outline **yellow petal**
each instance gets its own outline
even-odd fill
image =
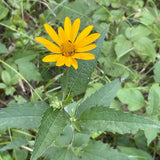
[[[72,57],[74,58],[86,60],[90,60],[95,59],[95,56],[93,54],[89,53],[75,53]]]
[[[48,40],[41,37],[37,37],[34,39],[43,44],[44,44],[47,49],[54,53],[61,53],[61,51],[59,47],[53,43],[49,41]]]
[[[59,27],[58,32],[59,37],[63,43],[67,41],[68,40],[67,36],[62,27]]]
[[[42,60],[44,62],[55,62],[63,55],[54,54],[53,55],[49,55],[45,56]]]
[[[78,63],[73,57],[72,61],[72,65],[76,70],[78,67]]]
[[[91,31],[93,27],[93,25],[91,25],[87,27],[80,33],[75,42],[75,46],[77,44],[86,37],[88,36]]]
[[[98,46],[96,44],[92,44],[81,48],[76,49],[76,52],[84,52],[92,50]]]
[[[71,33],[71,41],[74,42],[76,37],[77,37],[78,32],[79,30],[80,24],[80,20],[78,17],[74,22],[72,26]]]
[[[46,31],[53,40],[53,41],[59,45],[59,47],[62,43],[54,29],[49,25],[48,24],[44,24],[45,29]]]
[[[69,56],[65,58],[65,65],[69,67],[71,66],[72,62],[72,57]]]
[[[56,66],[63,66],[65,63],[65,56],[61,56],[57,61]]]
[[[79,48],[87,45],[93,42],[97,39],[99,38],[100,34],[99,33],[96,33],[92,34],[87,37],[79,42],[79,44],[77,44],[76,48]]]
[[[70,40],[71,28],[71,21],[69,17],[66,17],[65,19],[64,26],[64,30],[67,36],[68,40]]]

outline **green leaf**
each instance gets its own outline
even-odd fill
[[[81,154],[80,155],[81,159],[84,160],[128,160],[127,156],[122,153],[119,152],[115,149],[110,148],[108,145],[101,143],[103,142],[97,142],[99,141],[95,142],[91,141],[88,145],[88,146],[83,149]]]
[[[147,114],[150,116],[156,116],[160,115],[160,89],[159,84],[153,84],[149,91],[148,102],[149,100],[149,106],[145,109],[147,110]]]
[[[154,62],[156,57],[156,53],[157,54],[155,49],[155,45],[149,38],[145,37],[140,37],[139,39],[134,42],[134,46],[137,50],[141,52],[140,56],[143,58],[144,56],[144,58],[147,57],[148,59],[148,61]]]
[[[0,129],[4,129],[10,127],[8,128],[13,128],[32,129],[38,128],[40,124],[41,118],[44,112],[48,106],[46,103],[42,102],[37,102],[33,104],[32,103],[16,104],[7,108],[4,108],[0,110]]]
[[[125,147],[119,146],[118,147],[119,150],[127,155],[128,155],[129,159],[132,160],[153,160],[152,156],[150,155],[146,152],[142,150],[134,148],[129,147]]]
[[[6,88],[6,85],[4,83],[0,83],[0,89],[2,89]]]
[[[111,13],[112,20],[117,21],[115,22],[120,22],[124,16],[124,11],[120,10],[111,10],[110,15]]]
[[[34,101],[38,101],[39,100],[39,96],[42,97],[43,97],[44,90],[44,86],[43,85],[38,88],[35,88],[35,89],[33,93],[33,99]]]
[[[18,150],[14,150],[13,155],[13,157],[17,160],[26,160],[28,156],[28,151],[25,149],[16,149]]]
[[[100,28],[105,28],[106,24],[105,21],[106,23],[109,19],[111,22],[111,16],[107,11],[105,8],[101,7],[100,8],[96,8],[96,9],[94,13],[93,18],[95,22],[95,27],[97,31],[98,29],[98,31],[102,29]]]
[[[10,141],[12,142],[8,144],[1,148],[0,147],[0,152],[4,152],[4,151],[17,148],[23,146],[21,145],[26,145],[29,143],[23,138],[17,138],[16,140]]]
[[[10,85],[11,81],[11,77],[9,73],[7,71],[3,70],[1,74],[1,77],[3,81],[6,85]]]
[[[63,23],[66,16],[66,15],[70,17],[72,19],[70,20],[75,20],[77,18],[81,18],[81,27],[83,28],[87,25],[89,25],[88,16],[85,16],[91,13],[93,10],[93,12],[97,9],[98,5],[97,6],[96,1],[92,1],[94,0],[88,2],[88,1],[76,0],[77,1],[68,2],[70,3],[65,3],[61,9],[60,9],[58,13],[57,11],[56,17],[57,17],[59,22]],[[52,6],[54,6],[53,4]],[[79,7],[80,6],[82,7]]]
[[[133,49],[132,46],[132,45],[131,41],[126,40],[126,38],[122,35],[120,35],[116,37],[115,42],[116,42],[115,49],[116,54],[119,60],[119,58],[120,58],[129,52]]]
[[[20,49],[19,52],[16,52],[18,53],[13,56],[13,59],[16,61],[14,62],[18,64],[19,63],[25,63],[26,61],[30,61],[34,59],[37,55],[36,53],[35,55],[35,52],[31,50],[27,50],[21,51]]]
[[[143,150],[147,150],[147,140],[145,136],[144,135],[144,131],[140,130],[134,135],[134,141],[136,145],[136,147]]]
[[[46,150],[46,149],[50,147],[51,145],[62,132],[65,127],[69,122],[68,114],[63,110],[56,110],[54,111],[51,107],[47,109],[43,116],[39,130],[36,136],[36,139],[33,152],[31,159],[32,160],[37,160],[37,158],[41,156]]]
[[[100,107],[95,107],[87,109],[80,117],[78,120],[78,124],[80,125],[83,130],[96,131],[94,132],[102,131],[100,132],[109,131],[114,133],[117,132],[121,134],[128,133],[136,133],[139,129],[143,130],[147,128],[160,128],[160,125],[157,124],[153,121],[149,119],[144,118],[140,116],[129,113],[128,113],[121,111],[116,111],[116,110],[105,107],[102,107],[98,106]]]
[[[44,157],[50,160],[79,160],[72,151],[73,150],[71,150],[67,148],[61,148],[51,147],[43,154],[43,158]]]
[[[149,117],[152,117],[152,119],[158,120],[158,116],[160,115],[160,89],[159,84],[153,84],[150,89],[149,92],[149,94],[148,99],[149,103],[146,109],[146,112]],[[154,129],[152,128],[147,128],[144,132],[147,139],[147,144],[149,145],[156,137],[159,132],[159,129],[155,128]]]
[[[105,41],[104,40],[103,45],[101,49],[101,53],[102,52],[98,60],[100,63],[101,65],[101,63],[105,65],[104,66],[105,68],[103,69],[111,67],[113,62],[116,58],[116,54],[114,52],[114,45],[113,41]]]
[[[15,85],[19,82],[19,78],[18,74],[16,74],[12,77],[11,81],[11,85]]]
[[[8,51],[5,45],[1,43],[0,44],[0,54],[7,53]]]
[[[16,54],[13,56],[13,60],[14,59],[16,64],[18,64],[18,69],[21,74],[28,80],[33,80],[38,81],[42,79],[40,73],[39,74],[38,70],[32,62],[29,61],[33,60],[36,56],[36,55],[34,51],[29,50],[27,51],[21,51],[20,53],[20,51]]]
[[[122,102],[128,105],[128,109],[131,111],[135,111],[140,109],[144,107],[145,105],[144,98],[142,94],[139,90],[135,89],[125,88],[121,89],[118,92],[117,96],[120,100]]]
[[[141,25],[137,26],[139,27],[128,28],[125,33],[128,39],[131,39],[132,41],[136,41],[141,38],[149,35],[151,32],[148,28]]]
[[[0,20],[1,20],[6,17],[9,11],[8,7],[7,9],[2,3],[0,6],[1,15],[0,13]]]
[[[114,99],[111,104],[110,107],[111,108],[113,108],[117,110],[122,110],[121,102],[118,100]]]
[[[125,67],[126,62],[128,62],[130,58],[129,54],[127,54],[120,58],[118,63],[115,63],[115,61],[117,57],[116,53],[115,52],[115,43],[114,45],[113,41],[104,41],[103,47],[101,49],[102,53],[98,60],[100,64],[100,66],[102,69],[106,74],[111,76],[112,77],[119,77],[130,73],[129,72],[130,69],[127,69],[126,65]]]
[[[103,86],[103,84],[98,82],[92,84],[91,85],[90,83],[89,88],[88,87],[85,93],[84,99],[92,95],[93,94]]]
[[[146,11],[145,9],[141,14],[142,18],[140,18],[141,23],[147,26],[153,24],[154,23],[156,19],[155,18],[149,11],[149,10]]]
[[[59,147],[60,146],[61,147],[65,147],[71,144],[69,143],[72,141],[73,135],[73,127],[72,129],[70,125],[66,125],[68,126],[64,126],[66,127],[64,128],[62,133],[60,135],[56,140],[54,144],[55,144],[55,146]]]
[[[13,160],[13,159],[10,154],[6,151],[7,152],[3,152],[0,156],[1,160]]]
[[[154,66],[154,71],[153,69],[154,74],[154,78],[155,82],[160,83],[160,61],[157,61],[155,65]]]
[[[73,146],[76,147],[80,147],[84,146],[88,143],[90,138],[90,134],[85,133],[82,132],[74,134]]]
[[[5,90],[6,95],[10,95],[13,96],[14,91],[15,93],[15,88],[13,87],[6,87]]]
[[[159,133],[159,129],[157,128],[146,128],[144,131],[145,136],[147,139],[147,141],[148,147],[152,141],[156,138],[158,133]]]
[[[73,101],[75,102],[71,103],[66,106],[64,107],[66,108],[64,108],[67,113],[72,117],[74,117],[76,110],[78,106],[78,102]]]
[[[28,80],[33,80],[37,81],[41,80],[41,76],[39,72],[38,71],[38,70],[33,63],[26,61],[25,63],[23,62],[18,62],[17,65],[18,63],[19,72]]]
[[[83,102],[80,105],[77,110],[76,115],[77,118],[86,110],[94,106],[99,106],[103,105],[105,106],[109,106],[116,95],[118,90],[119,90],[121,84],[119,80],[117,79],[115,80],[110,83],[105,85],[89,97]]]
[[[109,6],[111,2],[107,0],[97,0],[97,1],[100,5]]]
[[[90,80],[91,75],[97,63],[97,58],[98,58],[101,46],[102,46],[105,35],[109,28],[109,25],[101,34],[100,38],[99,38],[96,43],[97,47],[91,52],[95,55],[95,59],[93,60],[79,60],[78,62],[78,66],[79,66],[77,70],[76,71],[73,67],[66,71],[61,79],[61,83],[62,89],[65,93],[71,93],[73,95],[77,95],[83,93],[86,89],[87,85]]]

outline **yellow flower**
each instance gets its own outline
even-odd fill
[[[55,31],[50,25],[46,24],[44,24],[45,29],[46,31],[55,43],[53,43],[41,37],[36,37],[35,39],[41,43],[45,45],[46,48],[55,54],[48,55],[44,57],[42,61],[45,62],[56,62],[56,66],[61,66],[65,65],[71,68],[71,64],[76,70],[78,68],[78,64],[76,59],[91,60],[95,58],[94,54],[89,53],[85,53],[97,47],[96,44],[89,44],[95,41],[101,35],[98,33],[94,33],[90,35],[89,35],[93,27],[94,26],[90,25],[87,27],[77,36],[79,30],[80,24],[80,20],[79,18],[74,21],[73,26],[69,17],[66,17],[65,20],[64,25],[64,29],[61,27],[58,28],[58,35]]]

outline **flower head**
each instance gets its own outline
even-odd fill
[[[95,33],[91,34],[90,33],[93,27],[94,26],[90,25],[87,27],[77,36],[79,30],[80,24],[80,19],[78,18],[74,21],[73,26],[69,17],[66,17],[65,20],[64,25],[64,29],[61,27],[58,28],[58,35],[55,31],[50,25],[46,24],[44,24],[45,29],[54,42],[54,43],[51,42],[41,37],[36,37],[35,39],[41,43],[44,44],[47,49],[54,53],[54,54],[49,55],[45,56],[42,60],[44,62],[56,62],[56,66],[61,66],[65,65],[71,68],[71,64],[76,70],[78,68],[78,64],[76,59],[91,60],[95,58],[96,57],[92,54],[87,52],[97,47],[96,44],[89,44],[95,41],[100,35],[99,33]]]

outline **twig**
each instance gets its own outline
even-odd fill
[[[104,71],[102,69],[97,66],[96,68],[103,74],[104,74]]]
[[[33,149],[30,148],[26,146],[21,146],[21,148],[23,148],[29,151],[33,152]]]
[[[8,5],[8,3],[3,0],[2,1],[10,10],[14,10]]]

